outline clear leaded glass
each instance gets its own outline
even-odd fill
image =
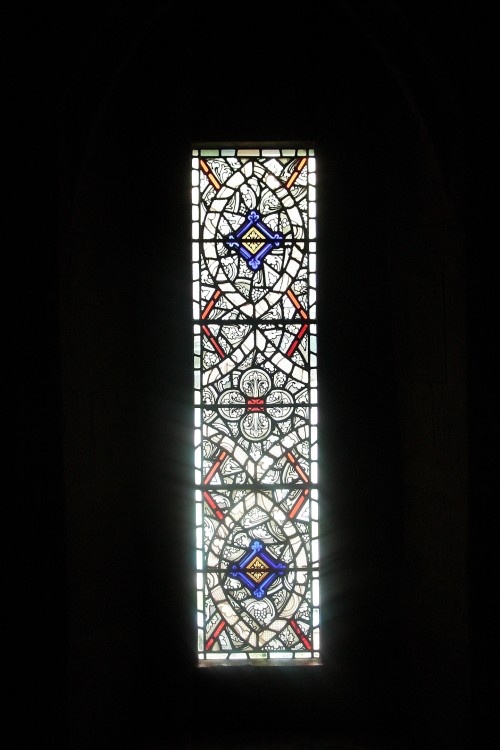
[[[226,147],[194,148],[192,154],[192,198],[196,524],[198,653],[201,665],[230,661],[257,660],[315,663],[319,661],[319,555],[318,532],[316,304],[316,199],[314,148]]]

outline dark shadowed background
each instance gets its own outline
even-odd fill
[[[466,12],[451,4],[334,2],[320,12],[283,7],[180,8],[164,3],[75,3],[65,8],[17,9],[5,73],[15,127],[3,146],[14,167],[8,198],[13,199],[14,241],[9,248],[7,329],[13,332],[12,396],[15,414],[12,460],[14,504],[24,522],[15,553],[15,598],[8,606],[20,644],[10,693],[21,710],[16,747],[32,747],[34,737],[52,748],[141,750],[177,748],[331,747],[343,741],[365,748],[477,748],[479,733],[493,723],[493,564],[497,553],[492,515],[498,493],[493,383],[496,334],[491,222],[496,210],[492,161],[494,87],[485,86],[496,59],[485,43],[489,22],[480,4]],[[201,669],[196,666],[192,441],[192,349],[190,265],[190,145],[197,140],[314,141],[318,160],[318,289],[323,666],[309,669]]]

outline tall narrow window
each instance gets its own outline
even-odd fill
[[[198,657],[200,665],[251,662],[274,664],[319,663],[319,587],[316,311],[316,178],[313,147],[226,147],[198,146],[192,150],[192,199],[194,354],[195,471]]]

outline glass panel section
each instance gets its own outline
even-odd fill
[[[318,406],[316,343],[316,180],[314,148],[282,147],[217,147],[192,149],[192,225],[194,376],[194,462],[196,514],[198,655],[200,665],[248,661],[275,665],[319,663],[319,571],[317,458]]]

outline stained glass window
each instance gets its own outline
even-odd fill
[[[225,663],[314,664],[320,661],[319,633],[318,418],[316,331],[316,186],[315,153],[312,147],[213,147],[192,148],[192,248],[194,344],[194,434],[198,657],[201,666]]]

